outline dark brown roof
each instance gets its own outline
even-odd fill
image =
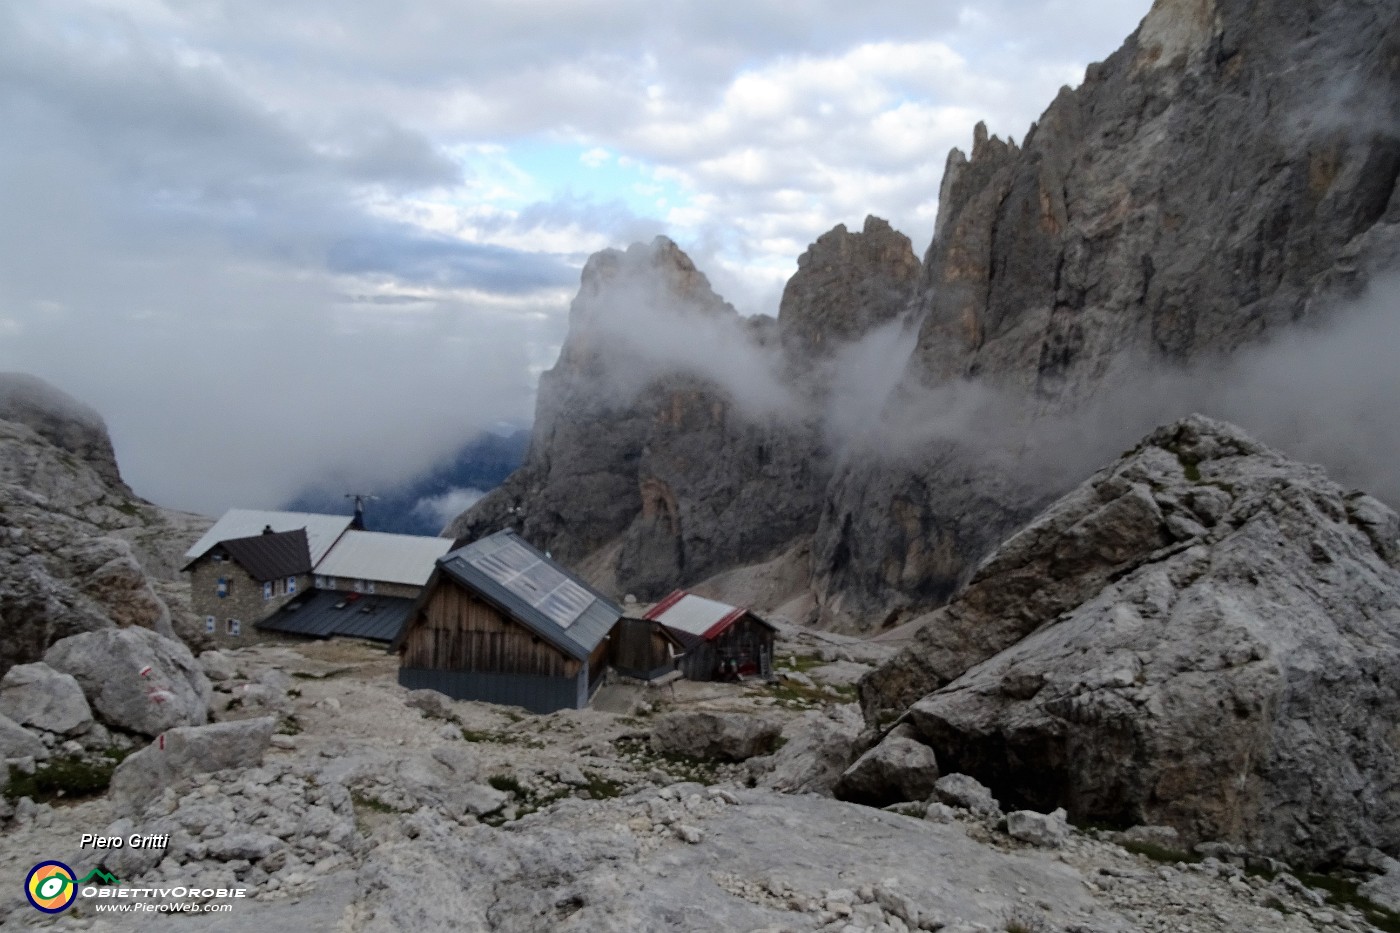
[[[263,582],[283,577],[309,573],[312,569],[307,535],[304,529],[296,529],[288,532],[270,533],[223,541],[216,547],[223,550],[256,580]]]

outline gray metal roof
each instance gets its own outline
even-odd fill
[[[353,516],[338,516],[309,513],[239,509],[229,509],[185,554],[186,562],[192,561],[202,556],[215,545],[223,541],[258,535],[269,525],[275,533],[304,528],[307,535],[310,559],[313,566],[319,563],[352,522]]]
[[[374,532],[351,529],[346,531],[315,568],[316,574],[345,579],[359,579],[419,586],[426,584],[438,559],[450,550],[453,542],[445,538]]]
[[[414,599],[322,591],[311,591],[287,604],[255,627],[264,630],[322,638],[334,636],[356,637],[386,642],[392,641],[409,615],[414,604]]]
[[[504,530],[448,553],[437,561],[441,570],[565,652],[582,661],[602,642],[621,616],[623,610],[510,530]]]

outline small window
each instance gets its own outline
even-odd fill
[[[226,620],[226,635],[237,637],[241,636],[241,624],[239,620],[230,618]]]
[[[296,580],[296,576],[289,576],[286,580],[286,593],[289,595],[294,595],[297,591]]]
[[[229,583],[227,578],[222,577],[218,579],[216,589],[216,595],[220,598],[227,597],[229,592]]]
[[[213,634],[216,630],[216,619],[213,615],[205,617],[205,630],[207,634]]]
[[[354,592],[361,593],[365,592],[365,581],[361,579],[357,579],[354,583]]]
[[[374,581],[365,581],[365,592],[369,594],[375,594],[376,590]]]
[[[225,559],[223,554],[219,553],[211,555],[211,561],[217,563],[222,563]]]
[[[271,599],[274,594],[272,581],[263,582],[263,599]]]

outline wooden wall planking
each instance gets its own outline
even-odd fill
[[[576,676],[581,667],[579,662],[502,614],[449,579],[443,578],[430,596],[405,641],[403,666],[416,669],[470,671],[569,677]]]

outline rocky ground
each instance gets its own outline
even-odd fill
[[[169,919],[199,929],[737,930],[1178,931],[1370,929],[1356,909],[1338,906],[1288,875],[1249,874],[1226,861],[1159,863],[1046,818],[1009,836],[994,806],[943,781],[929,802],[887,811],[771,788],[797,776],[821,775],[823,748],[838,760],[827,779],[838,777],[858,725],[850,682],[888,650],[827,635],[803,634],[782,644],[786,678],[776,685],[678,684],[672,690],[613,684],[600,708],[541,716],[397,687],[392,657],[371,646],[342,642],[256,647],[201,656],[214,685],[215,725],[169,730],[167,748],[144,751],[121,766],[109,794],[77,802],[21,803],[4,825],[0,877],[16,893],[29,866],[54,857],[86,873],[100,854],[77,848],[80,834],[171,833],[168,849],[107,853],[101,863],[125,882],[248,886],[250,896],[227,914]],[[114,931],[150,925],[149,915],[98,916],[86,902],[53,919],[32,910],[16,894],[0,904],[4,926],[52,925]],[[715,743],[707,760],[657,752],[689,741]],[[235,765],[208,775],[183,772],[182,741],[189,760]],[[778,746],[773,754],[726,762],[726,749],[742,757]]]

